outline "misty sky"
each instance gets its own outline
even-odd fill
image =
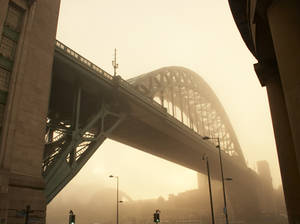
[[[108,72],[113,73],[112,63],[114,47],[118,50],[119,75],[126,79],[166,66],[183,66],[196,72],[211,86],[222,103],[230,119],[250,168],[255,168],[256,160],[268,160],[272,170],[273,182],[276,187],[280,184],[280,178],[275,145],[267,98],[265,89],[261,87],[252,66],[256,61],[246,47],[235,25],[228,5],[227,0],[116,0],[61,0],[61,5],[57,38],[65,44]],[[110,174],[118,175],[120,179],[120,188],[129,194],[132,198],[137,199],[161,196],[196,188],[197,184],[196,173],[193,171],[121,144],[107,140],[94,155],[88,163],[58,197],[59,198],[86,185],[93,186],[91,192],[103,187],[115,187],[115,180],[108,178]]]

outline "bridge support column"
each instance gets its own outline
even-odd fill
[[[44,192],[44,181],[41,174],[41,168],[44,146],[45,121],[48,109],[48,102],[50,90],[51,74],[58,14],[60,0],[0,0],[0,106],[0,219],[0,224],[13,224],[24,223],[25,216],[22,211],[29,205],[36,222],[45,223],[46,202]]]

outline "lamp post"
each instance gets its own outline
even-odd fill
[[[116,217],[117,219],[116,224],[119,224],[119,203],[123,202],[124,201],[119,201],[119,178],[120,177],[111,175],[108,177],[112,178],[116,178],[117,180],[117,212]]]
[[[213,201],[212,197],[211,184],[210,174],[209,163],[208,157],[204,154],[202,158],[202,160],[206,160],[206,165],[208,178],[209,192],[210,200],[211,210],[212,224],[215,224],[214,216]]]
[[[213,138],[215,137],[211,137],[205,136],[203,138],[204,140],[215,139],[218,141],[218,145],[216,146],[219,150],[219,154],[220,168],[221,172],[222,186],[223,191],[224,207],[224,212],[225,216],[226,224],[229,224],[228,219],[227,207],[226,198],[225,187],[224,180],[223,167],[222,163],[221,150],[220,141],[219,137]]]

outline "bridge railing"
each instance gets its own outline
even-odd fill
[[[106,72],[102,69],[85,58],[68,47],[62,43],[60,41],[56,40],[56,47],[66,53],[78,62],[83,65],[86,66],[96,72],[97,73],[101,76],[97,75],[102,78],[104,77],[109,80],[113,80],[113,76]]]

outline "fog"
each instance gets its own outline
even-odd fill
[[[223,105],[231,121],[249,167],[256,170],[256,161],[267,160],[271,168],[272,179],[274,187],[278,187],[281,182],[271,121],[266,93],[265,89],[261,87],[252,66],[256,61],[244,44],[233,20],[227,1],[215,0],[208,1],[200,0],[189,0],[185,1],[173,0],[154,0],[150,1],[142,0],[84,0],[62,0],[60,12],[57,39],[108,72],[113,73],[112,61],[114,48],[117,48],[117,58],[119,66],[118,73],[124,79],[128,79],[140,74],[146,73],[159,68],[173,65],[186,67],[198,73],[213,89]],[[197,173],[191,170],[110,140],[106,140],[81,171],[62,191],[49,205],[49,216],[54,211],[53,207],[65,205],[64,209],[55,211],[57,215],[67,215],[68,210],[75,206],[76,202],[87,203],[96,198],[97,193],[116,188],[116,180],[107,177],[111,174],[119,176],[120,180],[120,190],[126,193],[130,198],[137,200],[162,197],[167,200],[170,194],[175,194],[197,188]],[[110,204],[116,199],[110,198]]]

